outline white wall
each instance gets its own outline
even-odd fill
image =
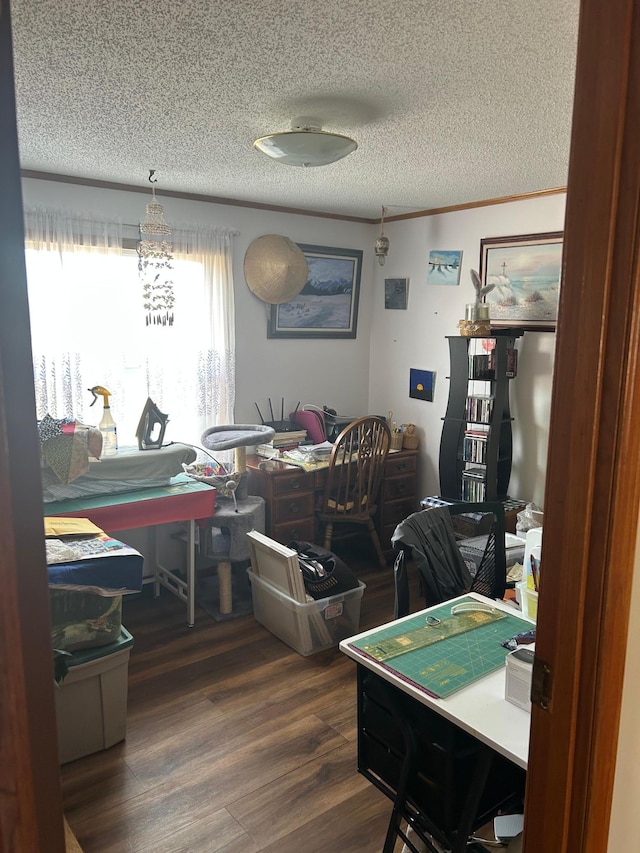
[[[164,204],[166,222],[220,225],[238,230],[240,234],[235,238],[233,263],[236,307],[236,423],[254,423],[259,420],[255,405],[256,401],[267,420],[269,396],[278,412],[283,395],[287,410],[295,408],[297,402],[331,406],[340,412],[357,416],[368,414],[369,331],[374,283],[372,226],[350,222],[164,197],[158,189],[158,199]],[[344,340],[267,340],[267,308],[247,287],[243,273],[243,260],[247,247],[255,238],[270,233],[282,234],[299,243],[364,250],[358,319],[357,339]],[[104,214],[135,225],[143,218],[150,195],[30,179],[22,181],[24,206],[40,205]]]
[[[384,268],[377,265],[371,331],[371,352],[369,382],[369,408],[376,412],[393,411],[395,421],[417,424],[420,441],[420,495],[437,494],[439,490],[438,461],[440,437],[448,393],[449,350],[445,335],[458,335],[457,321],[464,318],[465,304],[475,299],[469,270],[479,269],[480,241],[485,238],[563,230],[564,224],[565,194],[551,196],[389,223],[384,228],[390,240],[390,251]],[[509,492],[512,496],[543,505],[555,337],[553,333],[526,333],[518,342],[519,355],[518,376],[511,386],[511,412],[514,419],[514,461]],[[460,286],[426,285],[426,276],[429,250],[463,250]],[[432,370],[436,372],[434,402],[426,402],[409,397],[409,368]],[[384,309],[384,277],[409,277],[408,310]]]
[[[398,423],[416,423],[421,442],[419,474],[419,495],[436,494],[439,490],[438,463],[439,441],[448,392],[448,346],[445,336],[457,334],[457,321],[464,317],[464,306],[474,298],[469,269],[478,269],[481,238],[563,230],[565,198],[563,194],[389,223],[384,228],[392,243],[385,267],[379,267],[372,249],[378,226],[172,198],[164,199],[166,221],[208,223],[238,229],[234,250],[237,349],[235,422],[252,423],[257,421],[256,401],[266,419],[270,396],[277,412],[283,395],[287,410],[294,408],[297,402],[331,406],[343,415],[385,414],[391,409]],[[250,292],[243,278],[243,258],[250,241],[266,233],[284,234],[297,242],[364,250],[357,337],[353,340],[267,340],[267,307]],[[519,370],[510,394],[514,420],[514,462],[509,494],[543,505],[555,334],[527,332],[519,341]],[[148,195],[30,179],[23,180],[24,205],[56,206],[120,217],[126,223],[137,224],[143,215]],[[461,249],[464,255],[459,287],[426,285],[428,252],[432,249]],[[409,368],[433,370],[436,374],[434,402],[430,403],[409,398]],[[409,277],[409,298],[407,311],[384,309],[384,277]]]

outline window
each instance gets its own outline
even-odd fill
[[[210,304],[225,305],[224,300],[207,295],[207,273],[204,260],[175,259],[173,275],[176,300],[175,323],[170,327],[146,326],[136,252],[131,250],[116,254],[73,247],[68,251],[53,247],[31,248],[27,243],[26,258],[37,410],[38,419],[48,413],[57,418],[69,417],[94,426],[102,419],[102,399],[91,408],[91,386],[102,385],[112,392],[112,414],[117,424],[119,447],[138,446],[135,433],[147,396],[169,417],[164,440],[199,445],[202,432],[211,425],[232,422],[233,386],[232,344],[223,339],[225,325],[212,319]]]

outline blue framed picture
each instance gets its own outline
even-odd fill
[[[427,401],[433,401],[434,386],[435,378],[435,372],[431,371],[410,368],[410,386],[409,395],[410,397]]]
[[[459,285],[462,261],[462,251],[456,250],[431,250],[429,253],[427,277],[427,284],[432,285]]]
[[[363,251],[298,244],[305,256],[308,266],[308,276],[301,293],[289,302],[271,306],[267,337],[272,338],[355,338],[357,330],[358,305]]]

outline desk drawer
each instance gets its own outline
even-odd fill
[[[415,499],[416,486],[414,474],[410,473],[405,476],[389,478],[384,481],[383,487],[384,503],[398,499],[405,498]]]
[[[301,494],[290,494],[281,496],[274,500],[271,509],[271,521],[272,525],[303,518],[309,518],[313,519],[314,511],[314,500],[312,491]]]
[[[273,526],[271,530],[271,534],[272,538],[281,543],[287,545],[294,540],[297,541],[315,542],[315,530],[313,518],[300,518],[302,519],[293,520]]]
[[[415,472],[417,468],[417,456],[413,454],[409,455],[399,455],[393,454],[388,456],[385,465],[385,478],[392,477],[401,474]]]
[[[302,471],[288,473],[274,477],[273,480],[273,495],[277,496],[292,493],[313,492],[313,474]]]
[[[418,503],[415,496],[411,495],[407,497],[399,500],[385,502],[381,508],[381,526],[396,525],[410,515],[418,510]]]

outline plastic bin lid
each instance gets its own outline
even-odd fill
[[[70,657],[65,658],[68,668],[94,661],[107,656],[113,653],[121,651],[133,645],[133,636],[123,627],[121,627],[120,637],[112,643],[103,646],[87,648],[72,652]]]

